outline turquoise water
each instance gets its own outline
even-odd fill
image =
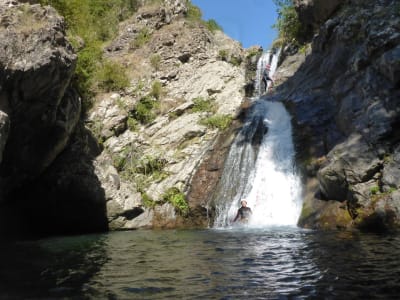
[[[117,232],[105,234],[53,238],[36,241],[14,242],[2,242],[0,248],[0,299],[244,299],[396,299],[400,293],[400,237],[390,235],[386,236],[339,232],[316,232],[286,227],[257,229],[187,230]]]

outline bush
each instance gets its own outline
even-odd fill
[[[147,27],[143,27],[138,33],[134,39],[131,44],[131,48],[139,48],[143,46],[150,40],[151,36],[151,34],[148,28]]]
[[[277,29],[279,34],[279,38],[282,39],[286,43],[291,43],[295,42],[299,43],[304,33],[296,11],[295,10],[292,0],[273,0],[275,4],[278,8],[278,16],[277,23],[273,27]]]
[[[101,89],[107,92],[117,90],[121,90],[125,88],[129,85],[129,79],[126,72],[126,68],[119,63],[110,61],[106,61],[102,63],[100,68],[96,70],[95,76],[94,80],[96,85]]]
[[[201,12],[200,8],[199,8],[191,3],[190,1],[188,4],[188,9],[186,15],[186,19],[193,22],[196,21],[201,21],[202,16],[202,12]]]
[[[164,92],[163,89],[161,82],[157,81],[154,81],[152,85],[151,92],[150,90],[150,95],[158,100],[160,99]]]
[[[183,215],[187,215],[189,211],[189,207],[184,195],[178,188],[174,187],[173,187],[171,188],[170,188],[164,193],[162,197],[164,201],[171,203],[175,208],[177,211]]]
[[[232,117],[229,115],[217,115],[213,116],[200,120],[200,124],[204,125],[210,128],[217,128],[221,130],[223,130],[227,129],[230,125],[232,121]]]
[[[229,55],[227,50],[223,49],[219,51],[218,54],[218,59],[222,60],[223,61],[228,61],[228,57]]]
[[[113,38],[118,30],[118,23],[133,14],[137,9],[139,5],[139,0],[110,0],[106,1],[98,0],[38,0],[40,4],[53,6],[65,19],[67,27],[67,32],[69,40],[74,41],[73,46],[82,48],[76,48],[78,54],[78,58],[75,76],[73,82],[83,99],[83,105],[84,109],[89,109],[91,105],[90,99],[93,95],[93,77],[97,68],[102,66],[102,46],[105,41]],[[83,40],[83,43],[75,43],[79,40]]]
[[[214,112],[215,110],[215,106],[212,100],[213,99],[207,98],[209,99],[205,99],[201,97],[198,97],[192,100],[194,104],[191,110],[191,112]]]
[[[155,54],[150,57],[150,63],[153,68],[158,71],[160,67],[161,60],[161,56],[159,54]]]
[[[204,23],[210,32],[211,31],[213,33],[218,30],[221,31],[223,31],[222,27],[213,19],[211,19],[209,20],[204,22]]]
[[[141,98],[137,104],[136,105],[134,110],[131,116],[143,124],[148,124],[152,122],[156,117],[155,112],[154,114],[153,109],[156,105],[155,101],[156,102],[153,98],[149,96],[144,96],[146,97]]]

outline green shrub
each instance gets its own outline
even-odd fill
[[[161,82],[157,81],[154,81],[151,88],[150,95],[158,100],[160,99],[164,92],[163,89]]]
[[[193,22],[197,21],[201,21],[202,16],[202,12],[201,12],[200,8],[199,8],[191,3],[190,1],[188,4],[188,9],[186,15],[186,19]]]
[[[137,9],[139,5],[139,0],[110,0],[106,1],[98,0],[39,0],[40,5],[52,5],[65,20],[67,27],[67,34],[69,39],[75,47],[78,53],[78,58],[76,70],[73,82],[83,99],[83,109],[86,110],[90,108],[92,104],[94,77],[97,67],[102,67],[102,46],[104,42],[113,38],[116,34],[119,22],[133,14]],[[83,43],[77,42],[83,39]]]
[[[209,20],[204,22],[205,26],[207,27],[209,31],[213,33],[218,30],[221,31],[223,31],[222,27],[213,19],[211,19]]]
[[[137,165],[135,169],[136,173],[140,173],[146,175],[150,175],[154,173],[162,171],[167,161],[164,159],[157,157],[153,157],[149,155],[146,155],[138,160]]]
[[[175,208],[177,211],[183,215],[187,215],[189,211],[189,207],[184,195],[179,189],[175,187],[171,187],[164,193],[162,197],[164,201],[171,203]]]
[[[161,61],[161,56],[159,54],[155,54],[150,57],[150,63],[153,68],[158,71],[160,67]]]
[[[152,122],[156,117],[156,116],[153,110],[157,105],[156,100],[150,96],[149,95],[140,99],[138,103],[136,105],[132,113],[132,117],[139,121],[140,123],[144,124],[148,124]]]
[[[127,75],[126,68],[119,63],[110,61],[104,61],[99,69],[96,70],[95,76],[94,80],[96,85],[102,90],[107,92],[117,90],[121,90],[129,86],[129,79]]]
[[[147,194],[143,192],[141,195],[142,199],[142,201],[145,207],[150,208],[154,208],[156,206],[156,202]]]
[[[131,116],[129,116],[127,120],[127,128],[131,131],[133,132],[138,131],[139,127],[138,121],[134,118]]]
[[[227,129],[230,125],[232,121],[232,117],[229,115],[216,115],[200,120],[200,124],[204,125],[210,128],[217,128],[221,130],[223,130]]]
[[[373,196],[374,195],[378,194],[380,190],[379,187],[380,186],[374,186],[370,188],[370,192]]]
[[[228,57],[229,55],[227,50],[223,49],[219,51],[218,54],[218,59],[222,60],[223,61],[228,61]]]
[[[131,44],[131,48],[139,48],[145,45],[151,38],[151,34],[148,28],[147,27],[143,27],[138,33],[134,39]]]
[[[240,57],[232,56],[229,62],[230,63],[235,66],[240,66],[242,62],[242,58]]]
[[[202,97],[196,97],[198,98],[194,98],[193,101],[194,104],[191,110],[191,112],[214,112],[215,110],[215,106],[212,100],[213,99],[207,98],[209,99],[205,99]]]
[[[278,30],[279,38],[283,40],[285,43],[294,42],[299,42],[304,32],[303,32],[301,24],[298,18],[298,16],[294,6],[292,0],[273,0],[278,9],[278,14],[277,23],[272,26]]]

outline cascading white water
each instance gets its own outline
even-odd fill
[[[250,225],[258,226],[273,225],[295,225],[299,216],[301,205],[301,182],[296,172],[294,160],[294,149],[292,138],[291,122],[290,117],[282,103],[264,101],[260,108],[265,112],[264,118],[268,131],[261,143],[253,174],[248,183],[250,190],[246,197],[249,207],[253,208],[253,215],[250,221]]]
[[[255,99],[253,103],[245,123],[233,144],[226,160],[222,177],[215,194],[214,199],[216,210],[216,215],[214,227],[224,227],[232,225],[232,221],[240,205],[240,200],[245,198],[253,211],[253,215],[248,226],[256,227],[274,225],[296,225],[299,216],[302,202],[301,197],[301,181],[296,171],[294,158],[295,154],[292,138],[291,118],[281,102],[272,102],[261,99]],[[275,56],[271,58],[271,54],[267,53],[260,58],[258,65],[258,73],[264,69],[266,63],[270,63],[272,72],[276,69],[278,60]]]
[[[256,77],[255,82],[255,89],[257,96],[259,96],[264,93],[263,92],[263,88],[261,83],[262,81],[263,72],[265,68],[269,63],[270,67],[270,77],[272,77],[275,72],[278,65],[279,56],[281,51],[280,49],[275,52],[276,53],[269,50],[268,51],[263,53],[259,59],[257,65]],[[271,83],[272,82],[268,82],[268,88],[270,87]]]

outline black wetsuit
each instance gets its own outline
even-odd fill
[[[267,90],[268,84],[267,86],[267,81],[272,81],[270,82],[274,81],[269,77],[269,72],[266,68],[263,73],[263,77],[262,80],[265,84],[265,91]]]
[[[243,206],[238,209],[237,217],[236,215],[235,222],[240,216],[240,221],[242,221],[247,222],[250,217],[252,213],[251,209],[248,207],[243,207]]]

